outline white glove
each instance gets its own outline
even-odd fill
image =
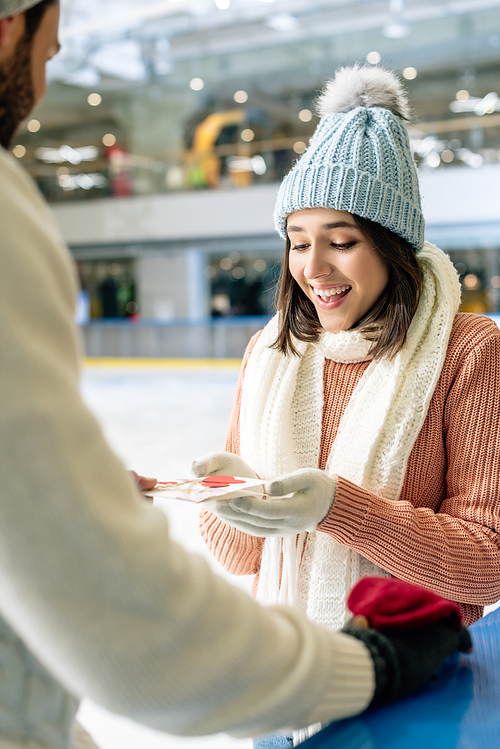
[[[257,476],[251,467],[241,458],[237,454],[222,452],[212,452],[194,461],[191,466],[191,471],[195,477],[201,477],[215,475],[226,475],[245,478],[257,478]]]
[[[335,479],[319,469],[302,469],[266,483],[265,488],[268,497],[266,500],[249,496],[236,497],[230,500],[211,500],[205,504],[228,524],[251,535],[263,537],[295,535],[305,530],[314,531],[319,523],[326,517],[334,501],[336,485]]]
[[[227,475],[244,478],[258,478],[253,470],[242,458],[235,454],[223,452],[214,452],[206,455],[194,461],[191,466],[191,471],[195,477],[200,477],[214,475]],[[226,499],[213,499],[203,501],[203,508],[215,514],[225,522],[232,523],[226,519],[226,513],[230,502]],[[253,491],[263,497],[263,490],[257,486]]]

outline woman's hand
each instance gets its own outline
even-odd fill
[[[246,495],[228,500],[211,500],[204,504],[227,523],[248,534],[262,537],[295,535],[305,530],[314,531],[319,523],[326,517],[334,500],[336,483],[334,479],[319,469],[302,469],[266,483],[267,500]]]
[[[241,458],[237,454],[222,452],[212,452],[194,461],[191,466],[191,470],[195,478],[214,475],[226,475],[244,478],[257,478],[257,476],[251,467]]]

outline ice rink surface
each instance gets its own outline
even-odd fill
[[[86,366],[83,375],[83,395],[90,408],[99,418],[109,442],[128,467],[143,475],[164,479],[189,477],[191,460],[213,450],[222,450],[238,374],[238,364],[219,367],[120,367]],[[199,738],[181,738],[160,733],[109,713],[88,701],[83,701],[78,718],[101,749],[251,749],[251,740],[238,740],[222,735]],[[172,537],[190,551],[202,554],[216,571],[249,592],[251,588],[251,578],[236,578],[226,573],[211,556],[200,537],[197,524],[198,506],[187,502],[162,500],[160,505],[169,518]]]
[[[135,367],[120,367],[86,366],[83,377],[83,394],[89,406],[101,422],[109,442],[128,467],[145,476],[153,476],[160,480],[188,477],[191,460],[213,450],[222,450],[238,374],[238,365],[220,367],[215,366],[182,368],[165,366]],[[111,714],[88,701],[84,701],[78,717],[101,749],[251,749],[252,740],[238,740],[222,735],[199,738],[181,738],[159,733]],[[160,505],[169,518],[172,537],[190,551],[203,555],[214,570],[250,593],[252,578],[234,577],[225,572],[211,556],[200,537],[197,523],[198,509],[196,505],[180,501],[162,500]]]

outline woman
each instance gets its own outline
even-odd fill
[[[457,312],[461,295],[457,275],[447,256],[424,240],[424,226],[417,175],[405,125],[409,109],[398,79],[387,70],[354,67],[340,70],[319,99],[321,120],[308,148],[280,187],[275,214],[277,229],[287,241],[276,317],[250,342],[243,364],[225,452],[195,462],[194,472],[260,476],[266,480],[267,499],[252,496],[216,502],[200,516],[203,536],[217,558],[234,574],[259,574],[257,596],[263,600],[296,602],[315,622],[340,630],[346,619],[345,601],[350,588],[363,575],[391,575],[423,586],[460,604],[466,624],[482,616],[483,607],[500,599],[500,435],[498,409],[500,398],[500,333],[491,319]]]

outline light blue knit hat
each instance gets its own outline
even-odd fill
[[[296,210],[315,207],[330,207],[366,218],[380,224],[408,241],[418,252],[424,245],[424,221],[417,172],[404,122],[409,119],[409,107],[404,89],[395,74],[383,69],[356,65],[338,70],[334,79],[328,83],[318,101],[318,112],[322,117],[307,149],[281,184],[278,194],[274,217],[277,231],[285,239],[287,216]]]

